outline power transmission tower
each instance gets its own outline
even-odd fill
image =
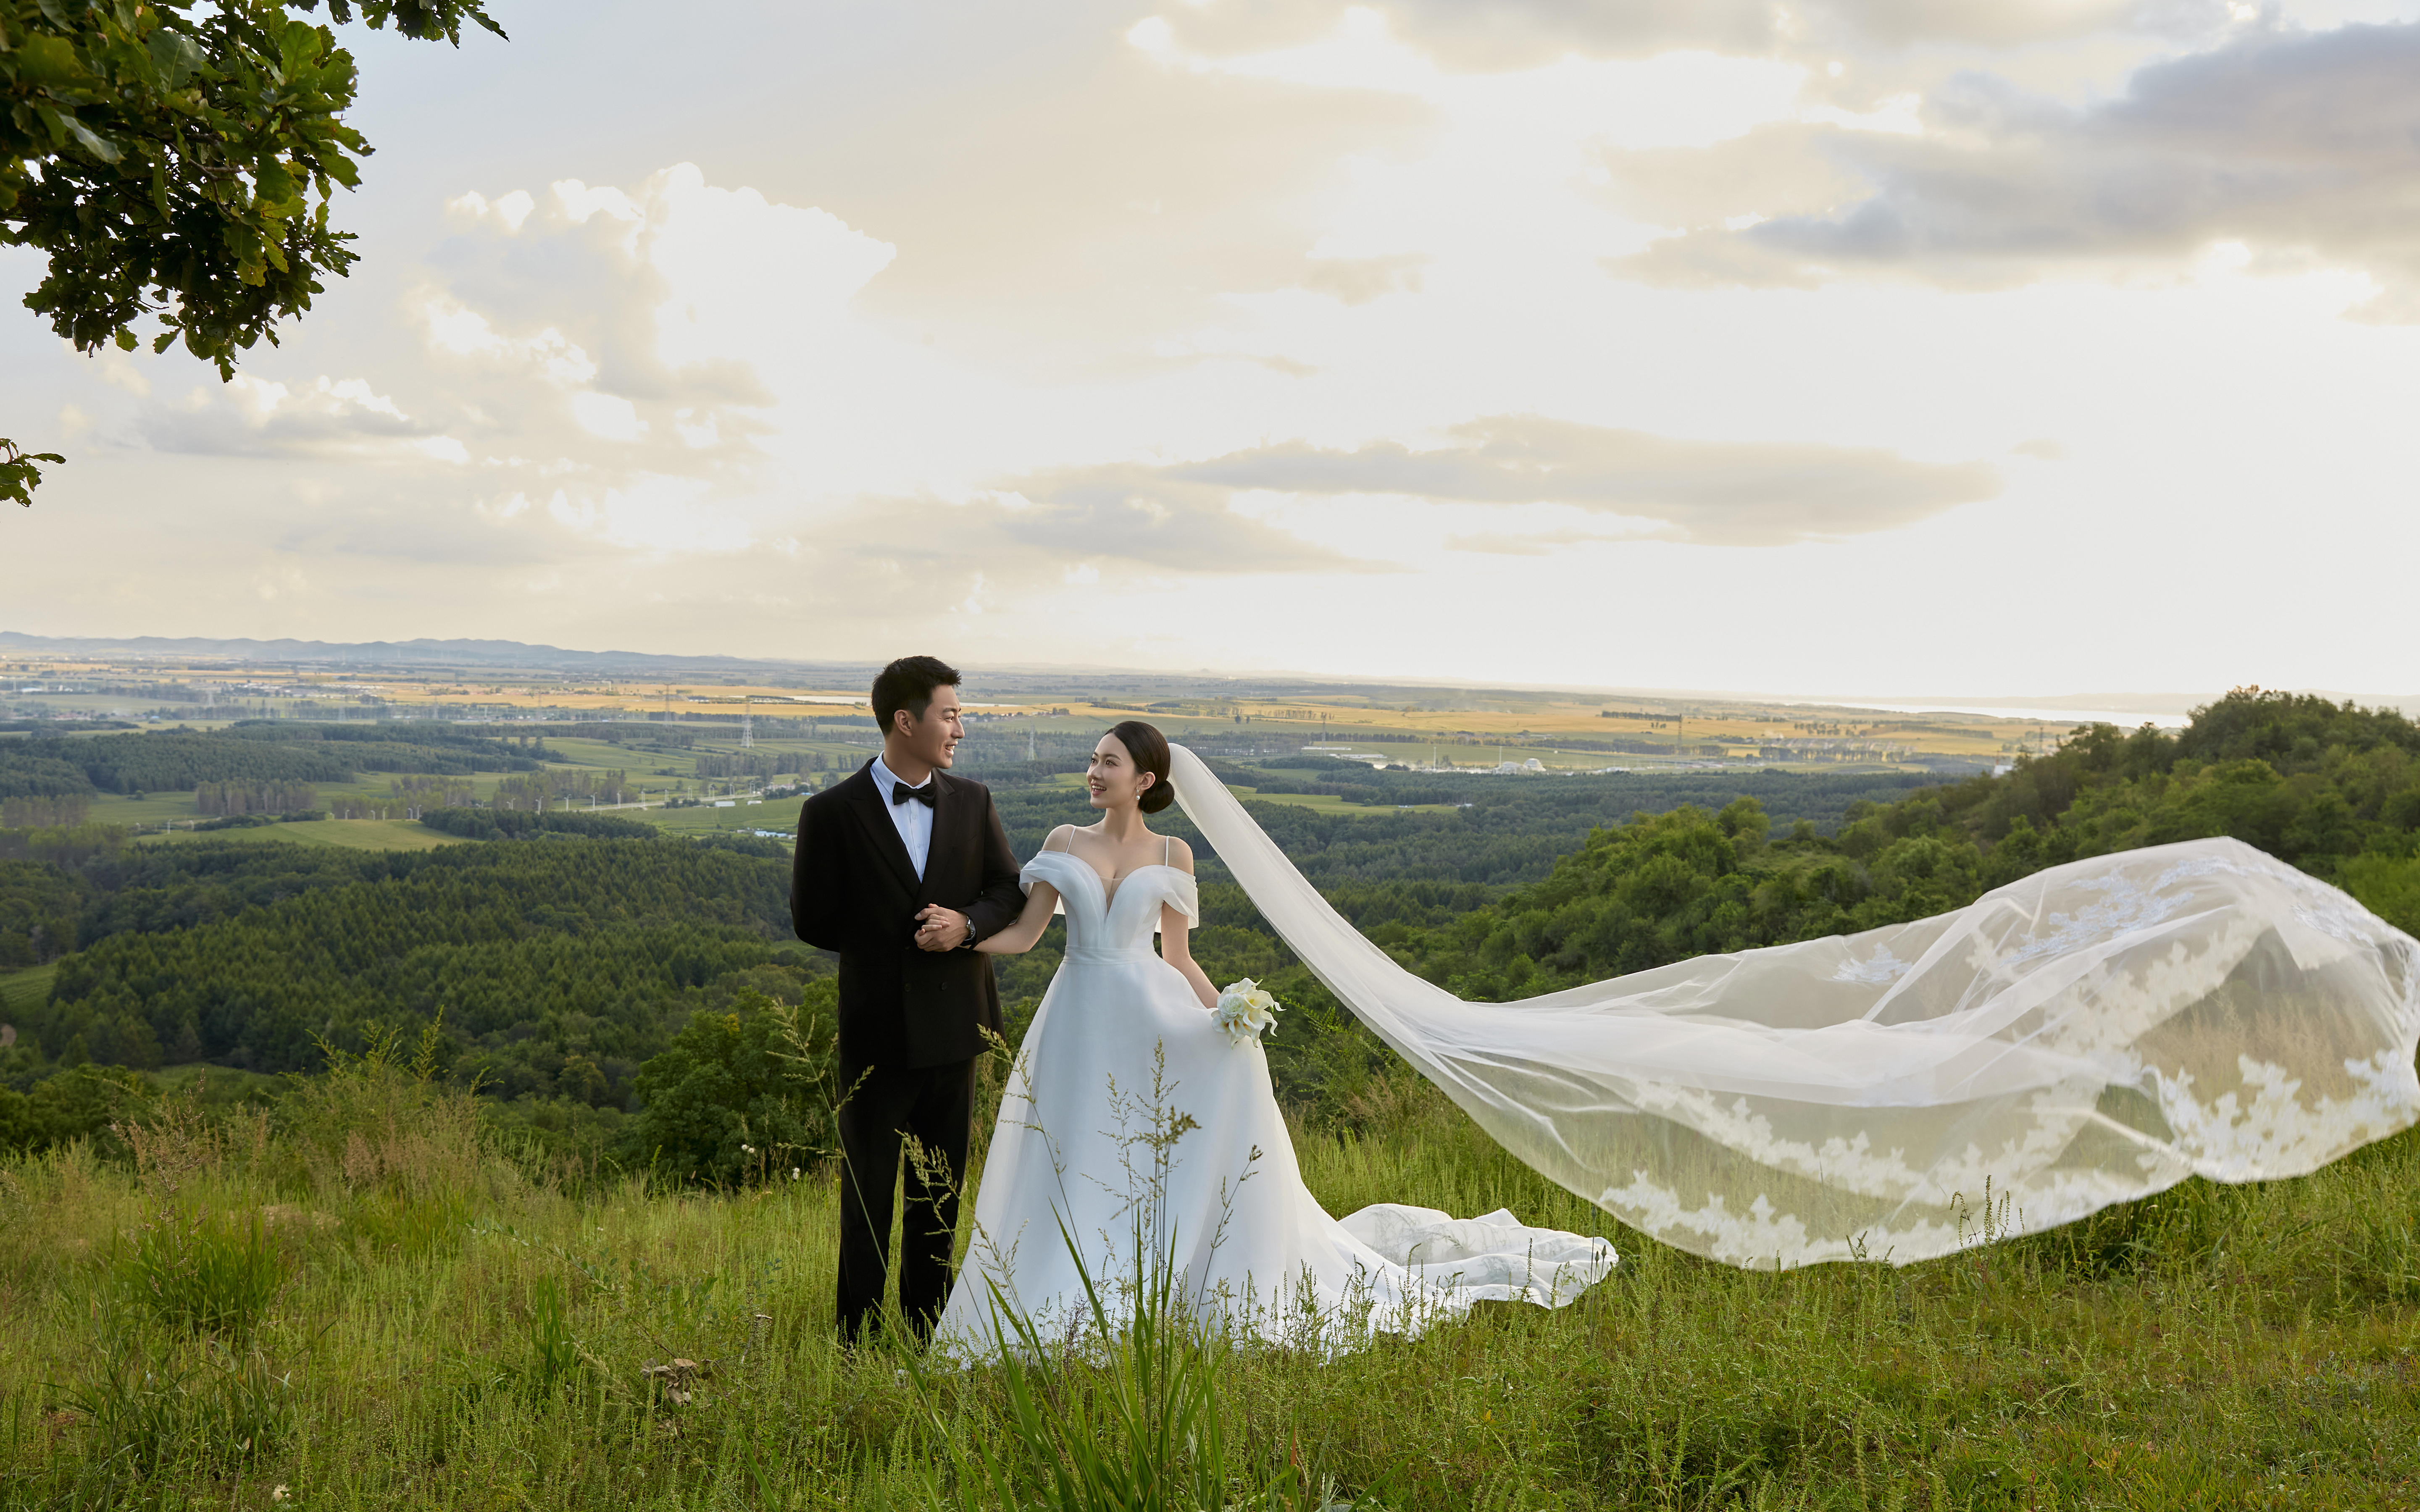
[[[752,695],[743,694],[743,716],[741,736],[741,746],[743,749],[752,749]]]

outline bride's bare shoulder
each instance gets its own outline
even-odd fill
[[[1068,852],[1072,847],[1072,841],[1077,826],[1063,824],[1051,830],[1045,840],[1042,850],[1046,852]]]
[[[1171,837],[1164,837],[1166,856],[1164,863],[1189,875],[1195,872],[1193,854],[1188,844],[1181,839]]]

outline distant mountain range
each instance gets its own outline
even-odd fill
[[[2220,696],[2217,691],[2040,695],[1823,696],[1705,689],[1555,688],[1433,683],[1287,672],[1124,671],[1097,667],[970,667],[987,692],[1064,693],[1137,699],[1304,696],[1342,688],[1383,701],[1420,701],[1442,687],[1525,699],[1566,695],[1766,703],[1869,710],[1961,710],[2029,716],[2071,711],[2105,718],[2114,711],[2171,722]],[[341,642],[283,639],[44,637],[0,630],[0,655],[151,657],[167,660],[356,667],[447,667],[561,671],[599,675],[712,676],[793,687],[856,687],[869,684],[879,664],[769,656],[675,656],[613,650],[592,652],[498,640],[421,638],[399,641]],[[2420,717],[2420,694],[2389,695],[2304,689],[2370,706],[2391,706]]]
[[[587,652],[504,640],[423,638],[404,641],[331,642],[319,640],[144,637],[113,638],[43,637],[0,630],[0,655],[15,654],[227,659],[245,662],[378,665],[452,666],[606,671],[736,671],[761,667],[801,668],[809,664],[786,658],[741,658],[723,656],[685,656],[616,651]]]

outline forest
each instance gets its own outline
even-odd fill
[[[129,847],[91,825],[0,862],[0,969],[54,962],[46,995],[13,1011],[23,1039],[0,1057],[0,1122],[21,1143],[67,1137],[98,1115],[69,1116],[66,1073],[88,1065],[144,1071],[197,1061],[258,1072],[305,1072],[378,1037],[440,1024],[444,1063],[509,1116],[644,1159],[650,1088],[677,1086],[655,1057],[696,1057],[683,1026],[738,1004],[809,1005],[833,963],[789,935],[786,855],[771,841],[671,839],[637,821],[603,814],[446,807],[423,813],[423,825],[486,842],[411,854],[309,850],[231,838],[167,848]],[[1386,811],[1355,814],[1250,801],[1253,813],[1337,908],[1410,968],[1467,998],[1514,998],[1686,958],[1854,931],[1946,911],[2031,872],[2086,855],[2207,835],[2234,835],[2340,886],[2403,928],[2420,928],[2420,731],[2400,715],[2246,689],[2207,707],[2181,732],[2086,727],[2054,754],[1952,785],[1891,774],[1704,773],[1446,784],[1449,812],[1394,811],[1390,782],[1439,784],[1427,775],[1378,770],[1318,785],[1389,799]],[[1172,810],[1160,823],[1201,849],[1205,922],[1193,946],[1216,980],[1262,979],[1293,1010],[1269,1049],[1282,1094],[1312,1119],[1341,1118],[1362,1086],[1389,1072],[1391,1055],[1333,1004]],[[1031,781],[999,787],[995,800],[1019,854],[1083,810],[1075,791]],[[1000,964],[1015,1027],[1031,1014],[1058,959],[1056,928],[1032,953]],[[723,1145],[683,1134],[685,1169],[734,1170],[738,1124],[726,1120]],[[1264,764],[1221,774],[1262,790],[1309,768]]]
[[[224,784],[347,782],[360,771],[456,775],[483,771],[535,771],[549,754],[542,743],[464,733],[442,723],[353,725],[254,719],[213,733],[164,730],[72,739],[47,737],[0,741],[0,799],[69,797],[101,793],[128,795]]]

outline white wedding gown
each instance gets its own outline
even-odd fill
[[[1411,1335],[1481,1300],[1514,1299],[1558,1307],[1606,1274],[1617,1259],[1606,1240],[1524,1227],[1505,1211],[1458,1221],[1435,1210],[1379,1204],[1339,1220],[1325,1212],[1304,1184],[1259,1041],[1233,1042],[1152,945],[1164,903],[1200,923],[1194,878],[1165,864],[1138,868],[1109,890],[1091,865],[1066,852],[1042,852],[1022,871],[1025,887],[1044,881],[1058,890],[1066,918],[1066,952],[1015,1059],[976,1196],[973,1239],[935,1334],[944,1349],[985,1356],[996,1350],[995,1304],[1015,1307],[1047,1338],[1088,1334],[1094,1321],[1077,1256],[1115,1326],[1163,1262],[1186,1308],[1246,1336],[1326,1350],[1350,1346],[1373,1330]]]
[[[1643,1233],[1698,1255],[1753,1268],[1865,1258],[1909,1264],[1997,1236],[2039,1231],[2199,1176],[2237,1183],[2298,1176],[2420,1121],[2420,944],[2339,891],[2242,842],[2218,838],[2122,852],[2042,871],[1949,914],[1859,933],[1688,961],[1514,1003],[1467,1003],[1411,973],[1336,914],[1198,757],[1176,746],[1170,769],[1178,802],[1261,914],[1344,1005],[1517,1158]],[[1386,1325],[1497,1295],[1564,1303],[1613,1264],[1604,1242],[1518,1228],[1503,1212],[1458,1224],[1424,1209],[1371,1208],[1338,1223],[1304,1191],[1257,1047],[1233,1048],[1149,943],[1162,899],[1196,914],[1191,879],[1160,868],[1134,873],[1109,903],[1094,872],[1072,856],[1044,855],[1029,870],[1063,891],[1072,947],[1021,1052],[1026,1097],[1005,1106],[975,1209],[980,1231],[945,1317],[962,1334],[980,1323],[987,1274],[1014,1300],[1063,1320],[1079,1291],[1057,1227],[1063,1214],[1097,1273],[1133,1273],[1128,1171],[1147,1119],[1121,1128],[1108,1079],[1133,1109],[1149,1104],[1156,1053],[1164,1051],[1168,1103],[1201,1123],[1178,1140],[1151,1233],[1203,1292],[1375,1309]]]

